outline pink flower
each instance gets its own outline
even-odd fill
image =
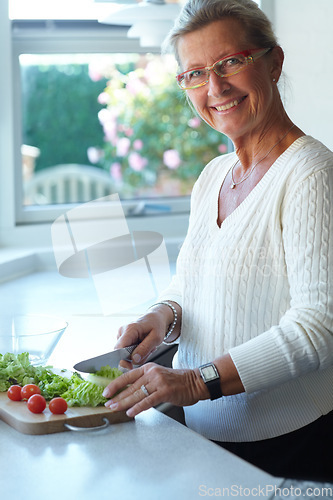
[[[128,79],[126,84],[126,88],[131,95],[134,96],[138,95],[138,94],[142,93],[147,95],[149,92],[147,85],[146,86],[134,71],[128,74]]]
[[[134,132],[132,128],[128,127],[127,127],[125,131],[125,133],[127,137],[131,137],[132,136]]]
[[[133,148],[138,151],[142,149],[143,145],[143,141],[140,139],[136,139],[133,143]]]
[[[115,145],[117,141],[117,131],[116,122],[113,122],[109,121],[111,122],[106,122],[103,126],[103,128],[105,136],[105,140],[110,142],[113,145]]]
[[[192,118],[188,121],[188,125],[192,128],[198,128],[201,124],[201,119],[198,117],[194,117]]]
[[[119,139],[117,145],[117,156],[123,157],[127,155],[129,151],[130,145],[130,139],[127,137],[123,137]]]
[[[166,166],[171,169],[176,169],[180,166],[181,162],[181,160],[178,151],[174,149],[169,149],[171,150],[166,150],[163,155],[163,161]]]
[[[104,154],[103,150],[100,149],[95,147],[89,147],[87,150],[87,156],[90,163],[95,164],[104,156]]]
[[[102,105],[107,105],[109,103],[110,99],[110,95],[106,92],[101,92],[103,93],[99,94],[97,101]]]
[[[224,144],[222,144],[218,146],[218,151],[223,154],[227,152],[227,146]]]
[[[92,81],[96,82],[102,79],[103,78],[103,74],[102,76],[99,66],[98,68],[98,65],[89,64],[88,72],[89,76]]]
[[[103,128],[105,136],[105,140],[109,141],[114,145],[116,141],[117,135],[117,114],[109,109],[103,107],[98,113],[98,118]]]
[[[112,115],[108,109],[104,108],[98,112],[98,118],[100,122],[102,125],[107,122],[112,120],[111,119],[113,118]]]
[[[124,133],[127,137],[131,137],[133,134],[134,133],[133,129],[123,124],[120,124],[118,127],[118,129],[119,131]]]
[[[143,157],[138,153],[137,152],[133,152],[129,155],[128,160],[129,164],[132,169],[136,171],[141,171],[146,167],[148,163],[148,159]]]
[[[116,163],[112,163],[110,167],[110,175],[117,181],[121,181],[122,179],[122,175],[121,164],[118,162],[114,162]]]

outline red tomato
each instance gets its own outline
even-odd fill
[[[36,413],[42,413],[46,407],[46,401],[44,397],[42,395],[38,394],[33,394],[28,400],[27,405],[28,408],[31,412]]]
[[[52,399],[49,404],[49,410],[54,414],[62,414],[66,412],[68,406],[66,400],[61,397],[56,397]]]
[[[7,392],[8,398],[12,400],[13,401],[21,401],[22,397],[21,392],[21,386],[17,385],[12,385],[8,390]]]
[[[21,390],[22,399],[24,399],[28,400],[30,397],[31,396],[35,394],[41,394],[41,390],[40,389],[37,385],[33,384],[26,384]]]

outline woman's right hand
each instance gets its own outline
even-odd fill
[[[134,322],[119,328],[117,338],[115,349],[129,346],[138,343],[138,347],[133,352],[131,357],[133,363],[137,365],[142,364],[147,360],[148,356],[154,352],[158,346],[162,343],[169,326],[172,321],[172,312],[168,306],[160,305],[156,305],[151,311],[139,318]],[[121,362],[121,366],[125,368],[133,368],[131,363]]]

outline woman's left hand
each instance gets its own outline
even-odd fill
[[[134,417],[143,411],[162,403],[170,403],[177,406],[189,406],[194,404],[203,399],[209,399],[209,393],[204,383],[199,374],[199,370],[166,368],[154,363],[146,363],[140,367],[127,372],[117,378],[106,387],[103,394],[106,398],[111,397],[120,390],[122,391],[104,405],[114,411],[125,411],[129,417]]]

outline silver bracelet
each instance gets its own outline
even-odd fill
[[[177,319],[178,317],[177,312],[175,308],[170,302],[166,301],[161,301],[149,307],[151,308],[157,305],[162,304],[168,306],[173,311],[174,317],[173,321],[169,327],[169,329],[166,334],[163,340],[163,343],[165,343],[169,344],[171,342],[166,342],[173,332],[177,323]]]

